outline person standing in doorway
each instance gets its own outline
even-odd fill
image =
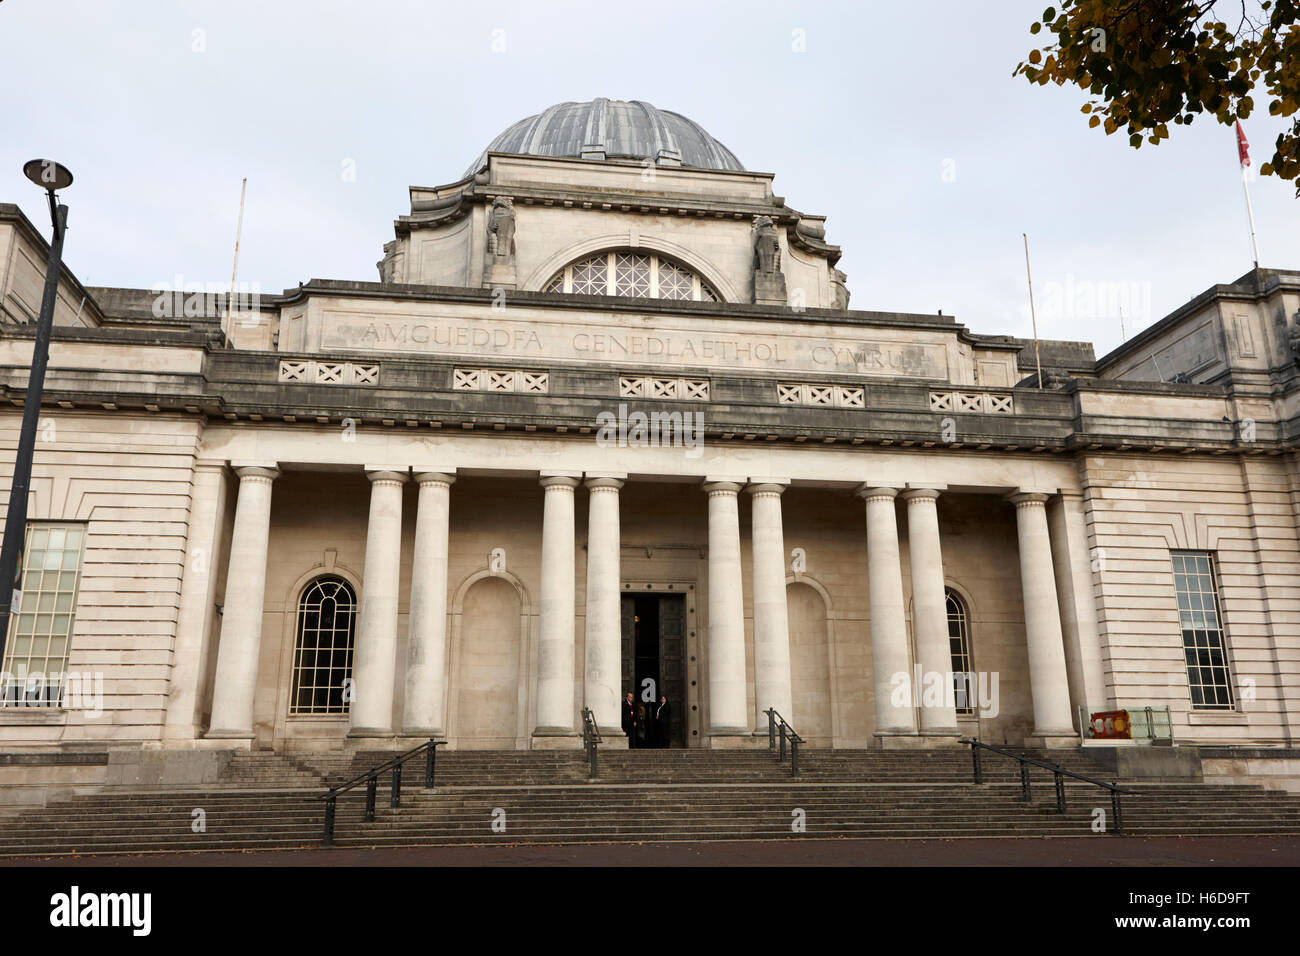
[[[665,695],[661,695],[654,712],[655,745],[661,748],[669,748],[671,739],[671,706]]]
[[[630,750],[635,747],[635,737],[637,729],[637,723],[632,691],[628,692],[622,708],[622,728],[628,737],[628,746]]]

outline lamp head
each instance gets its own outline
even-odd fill
[[[41,188],[51,192],[66,188],[72,184],[73,176],[67,168],[52,160],[44,159],[34,159],[26,163],[23,168],[24,173],[29,180]]]

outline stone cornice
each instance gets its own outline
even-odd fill
[[[956,333],[959,340],[978,347],[1019,351],[1021,346],[1003,339],[974,334],[950,316],[809,308],[798,311],[789,307],[734,303],[701,302],[609,296],[583,296],[558,293],[521,291],[510,292],[509,298],[523,304],[567,310],[589,311],[595,309],[616,312],[651,314],[712,315],[720,319],[737,318],[787,322],[803,318],[850,326],[938,330]],[[315,295],[493,304],[494,291],[490,289],[335,280],[312,279],[296,289],[287,290],[279,297],[263,297],[263,302],[271,301],[280,306],[293,305]]]
[[[137,387],[124,392],[119,374],[58,366],[50,371],[44,398],[46,405],[130,413],[184,414],[231,421],[289,423],[310,427],[347,420],[402,429],[452,429],[490,434],[501,431],[587,436],[595,434],[597,414],[624,403],[646,413],[703,413],[703,433],[715,440],[745,444],[867,446],[892,449],[947,449],[1004,454],[1078,454],[1083,453],[1280,455],[1300,443],[1300,421],[1258,422],[1251,441],[1244,441],[1236,423],[1223,417],[1179,418],[1141,412],[1140,398],[1204,400],[1210,398],[1228,400],[1226,390],[1215,386],[1148,383],[1076,382],[1061,390],[1010,389],[1017,407],[1014,415],[930,410],[931,385],[925,383],[865,382],[865,408],[790,406],[776,402],[776,377],[713,372],[710,402],[619,398],[617,368],[551,368],[551,391],[533,394],[458,391],[450,384],[455,361],[394,355],[375,358],[382,368],[378,386],[315,385],[277,381],[282,353],[209,349],[202,373],[162,372],[137,375]],[[1133,413],[1083,412],[1078,399],[1089,393],[1123,394],[1134,398]],[[11,405],[21,406],[25,382],[21,370],[10,367],[3,393]],[[142,343],[172,345],[177,342],[141,337]]]

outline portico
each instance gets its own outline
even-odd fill
[[[476,468],[474,439],[444,445],[442,460],[368,466],[365,447],[350,450],[357,462],[333,461],[331,475],[356,500],[350,512],[366,519],[349,533],[366,547],[346,563],[360,566],[354,696],[347,725],[337,724],[338,746],[401,746],[403,736],[446,735],[452,747],[479,747],[483,741],[455,734],[448,712],[477,679],[473,669],[453,672],[451,662],[477,651],[450,646],[467,623],[448,619],[452,602],[471,580],[516,579],[530,596],[517,670],[528,707],[500,736],[534,747],[577,747],[581,707],[591,707],[604,733],[618,736],[618,702],[627,690],[622,681],[619,598],[625,587],[656,578],[689,583],[691,612],[701,622],[687,643],[704,679],[691,682],[681,706],[689,709],[688,747],[765,744],[767,708],[774,707],[798,728],[801,702],[793,692],[792,642],[786,593],[792,565],[790,533],[797,535],[808,565],[799,577],[816,580],[845,556],[861,567],[850,587],[868,598],[835,632],[838,642],[870,646],[866,663],[876,707],[873,719],[841,721],[841,743],[911,748],[955,743],[958,733],[945,598],[948,580],[966,584],[964,593],[977,592],[970,556],[953,549],[957,573],[945,565],[939,501],[955,495],[964,510],[1000,509],[1018,544],[1000,556],[1004,575],[1019,579],[1032,604],[1020,608],[1029,678],[1022,692],[1035,736],[1059,738],[1073,734],[1064,642],[1044,506],[1054,494],[968,485],[980,470],[978,459],[947,461],[950,480],[919,488],[903,468],[892,478],[887,461],[865,468],[879,476],[857,486],[867,517],[855,533],[854,486],[825,470],[824,449],[771,456],[766,464],[789,463],[789,472],[717,475],[670,448],[627,449],[613,472],[606,455],[582,440],[549,438],[555,468],[545,471]],[[277,564],[266,492],[236,503],[235,525],[258,529],[240,536],[242,553],[267,554]],[[474,492],[512,490],[510,531],[486,537],[470,529],[492,509]],[[286,461],[248,473],[255,488],[274,491],[277,480],[321,482],[320,469]],[[827,516],[844,526],[841,540],[808,547],[807,527]],[[269,743],[294,747],[295,721],[277,721]],[[497,463],[507,463],[521,438],[494,436]],[[660,519],[644,512],[646,497],[682,506]],[[225,700],[231,689],[218,668],[212,700]],[[266,610],[249,601],[240,611],[248,620],[264,618]],[[244,685],[268,689],[267,674],[238,677]],[[941,693],[918,695],[917,672]],[[237,632],[227,622],[220,639],[235,649]],[[852,712],[846,701],[829,700],[831,712]],[[841,601],[839,583],[827,575],[827,591]],[[662,458],[666,474],[639,470]],[[251,562],[235,561],[231,574],[245,573]],[[285,668],[276,667],[278,685],[291,680]],[[363,428],[356,437],[363,445],[374,439]],[[827,660],[829,671],[844,667],[842,660]]]

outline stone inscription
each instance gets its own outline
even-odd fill
[[[864,375],[899,376],[947,380],[946,352],[941,345],[892,342],[862,337],[831,338],[785,332],[739,336],[680,330],[632,330],[608,326],[557,326],[519,322],[360,316],[327,313],[323,318],[321,347],[328,350],[402,351],[486,357],[761,369],[832,371]]]

